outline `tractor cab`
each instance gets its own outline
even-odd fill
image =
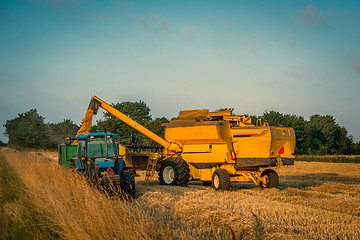
[[[87,170],[91,172],[94,171],[98,173],[102,173],[105,171],[113,171],[118,175],[120,174],[123,167],[124,163],[122,158],[118,159],[117,151],[118,153],[116,139],[117,134],[111,133],[98,132],[96,133],[90,133],[78,135],[75,139],[78,141],[77,146],[77,156],[74,160],[75,167],[80,170]]]

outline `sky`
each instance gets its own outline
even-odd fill
[[[344,126],[356,141],[360,140],[360,1],[294,1],[280,0],[176,1],[58,0],[0,0],[0,140],[7,142],[3,125],[9,120],[35,107],[45,121],[55,123],[69,118],[79,125],[91,98],[94,94],[108,103],[143,100],[150,107],[152,117],[176,117],[180,110],[207,108],[211,110],[230,107],[238,114],[261,115],[265,111],[275,110],[281,113],[302,116],[306,119],[315,114],[332,115],[340,126]],[[95,117],[95,121],[102,118],[101,112]]]

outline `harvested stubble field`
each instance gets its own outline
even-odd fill
[[[43,224],[48,227],[61,239],[233,239],[360,239],[360,164],[350,163],[297,162],[295,166],[279,169],[281,188],[263,190],[252,184],[234,183],[231,191],[218,192],[209,187],[202,186],[201,182],[191,182],[188,188],[180,187],[159,186],[158,181],[145,182],[143,176],[138,177],[136,184],[137,196],[134,201],[125,201],[117,199],[110,199],[89,186],[82,177],[59,166],[56,161],[56,153],[22,153],[9,148],[1,148],[1,153],[11,165],[24,184],[25,192],[30,196],[28,200],[44,218]],[[15,216],[17,208],[6,210]]]

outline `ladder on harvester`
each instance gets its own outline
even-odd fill
[[[145,181],[152,181],[153,179],[156,168],[156,166],[161,155],[157,153],[152,153],[149,158],[148,161],[147,169],[146,170]]]

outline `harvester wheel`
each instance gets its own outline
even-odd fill
[[[122,171],[121,184],[120,182],[121,189],[129,196],[127,197],[134,198],[135,196],[135,176],[134,171],[133,171],[130,169],[125,169]]]
[[[271,169],[267,169],[262,172],[260,177],[264,177],[265,181],[261,181],[260,183],[260,187],[263,188],[277,188],[279,184],[279,177],[276,171],[275,171]]]
[[[212,185],[215,189],[216,190],[229,190],[231,186],[230,183],[230,176],[228,172],[224,169],[218,169],[213,173],[212,180]]]
[[[190,173],[189,167],[186,161],[185,161],[180,157],[175,157],[173,158],[169,158],[165,160],[161,163],[161,166],[159,174],[159,180],[161,185],[172,185],[183,186],[187,186],[189,181]]]

